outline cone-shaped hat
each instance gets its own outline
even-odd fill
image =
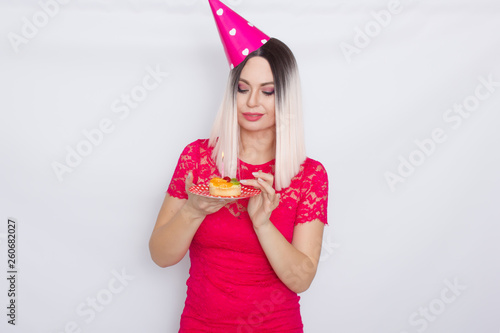
[[[218,0],[209,0],[210,5],[214,16],[221,40],[231,69],[239,65],[246,57],[250,53],[258,49],[269,40],[268,36],[258,29],[245,19]]]

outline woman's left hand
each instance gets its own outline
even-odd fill
[[[245,185],[252,186],[261,190],[261,193],[249,199],[248,212],[255,228],[261,227],[267,223],[270,223],[270,216],[274,209],[279,205],[280,195],[276,193],[275,189],[273,187],[274,175],[260,171],[252,174],[257,178],[253,179],[241,180],[240,182]]]

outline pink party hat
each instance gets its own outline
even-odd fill
[[[215,19],[221,40],[231,69],[239,65],[246,57],[250,53],[256,50],[266,43],[270,38],[252,24],[218,0],[209,0],[210,5]]]

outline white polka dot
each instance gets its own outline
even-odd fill
[[[224,10],[221,8],[217,11],[217,15],[221,16],[222,15],[223,15]]]
[[[247,22],[249,26],[254,27],[254,25],[252,23],[248,22]]]
[[[235,36],[236,32],[236,30],[234,27],[233,29],[229,31],[229,33],[231,36]]]
[[[249,54],[249,50],[247,47],[246,49],[242,51],[242,54],[246,56]]]
[[[266,39],[262,39],[264,40],[261,40],[262,44],[264,44],[268,41]]]

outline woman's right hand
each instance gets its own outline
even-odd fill
[[[195,195],[187,190],[193,185],[193,176],[191,170],[186,177],[186,192],[188,195],[188,199],[185,208],[189,210],[193,217],[198,218],[204,219],[206,215],[208,215],[216,212],[226,205],[228,203],[236,200],[232,199],[216,198],[211,198]]]

